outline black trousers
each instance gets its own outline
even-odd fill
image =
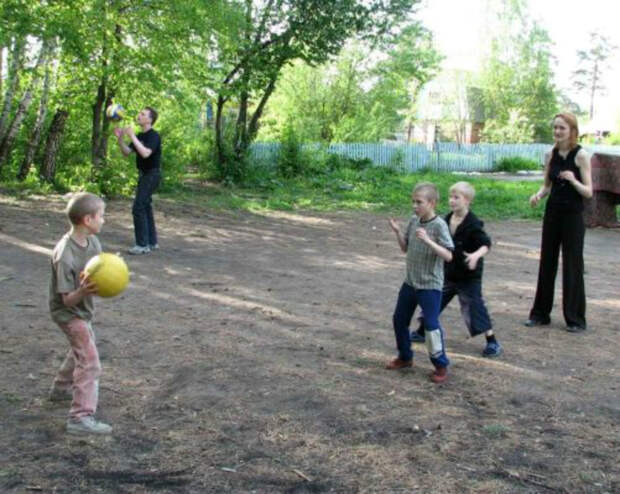
[[[560,247],[562,252],[562,302],[564,319],[567,325],[576,325],[586,328],[585,314],[586,310],[583,251],[585,228],[582,213],[572,213],[558,212],[547,210],[543,222],[541,253],[537,287],[535,301],[530,313],[530,319],[535,319],[545,323],[549,322],[553,303],[555,279],[557,272]]]

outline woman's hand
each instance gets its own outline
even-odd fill
[[[559,178],[560,178],[569,182],[572,184],[576,182],[577,180],[573,172],[568,170],[564,170],[559,173]]]

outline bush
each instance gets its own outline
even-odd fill
[[[373,162],[368,158],[356,159],[334,153],[328,153],[326,160],[326,166],[329,171],[333,171],[345,169],[358,170],[363,170],[372,166]]]
[[[536,161],[531,159],[518,156],[511,157],[503,157],[496,163],[495,167],[495,171],[501,171],[508,172],[512,173],[524,170],[541,170],[541,165]]]
[[[620,145],[620,132],[616,133],[613,133],[606,137],[604,141],[604,144],[609,145]]]
[[[299,175],[303,169],[303,165],[301,159],[301,144],[292,123],[287,122],[283,130],[281,138],[281,145],[277,163],[278,171],[283,177],[293,177]]]

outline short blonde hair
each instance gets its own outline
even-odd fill
[[[450,193],[455,192],[459,192],[467,199],[472,202],[475,196],[475,190],[473,186],[468,182],[464,181],[460,181],[452,185],[449,190]]]
[[[66,213],[70,221],[74,225],[78,225],[82,223],[84,217],[95,214],[101,208],[105,205],[104,200],[92,193],[83,192],[73,195],[69,201],[66,208]]]
[[[423,182],[415,185],[413,190],[413,194],[420,193],[424,195],[427,200],[438,204],[440,198],[438,189],[435,184],[428,182]]]

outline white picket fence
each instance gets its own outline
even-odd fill
[[[492,171],[500,158],[517,156],[534,160],[542,165],[545,152],[550,149],[550,144],[473,144],[437,143],[430,148],[421,144],[365,143],[340,143],[322,147],[318,144],[306,144],[301,147],[305,152],[325,152],[341,155],[355,159],[368,159],[378,166],[393,166],[403,170],[413,172],[423,169],[430,169],[438,171]],[[274,142],[255,142],[250,149],[250,158],[254,161],[269,165],[276,163],[279,155],[280,143]],[[599,151],[620,153],[620,146],[585,146],[590,152]]]

